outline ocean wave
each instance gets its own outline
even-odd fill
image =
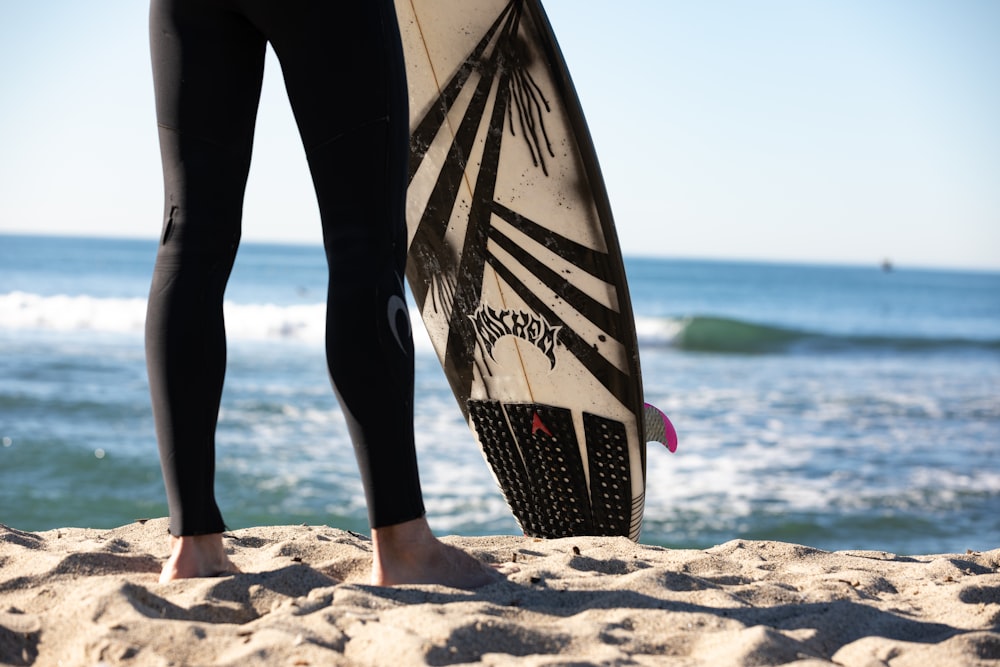
[[[746,354],[774,354],[800,352],[845,352],[884,349],[898,352],[961,349],[973,351],[1000,351],[1000,340],[981,340],[955,337],[913,336],[885,334],[861,334],[818,332],[791,327],[777,326],[731,318],[708,316],[692,316],[671,318],[638,318],[636,324],[640,347],[667,347],[696,352]]]
[[[66,332],[85,331],[112,333],[142,332],[144,324],[146,305],[146,300],[137,298],[100,298],[88,296],[71,296],[65,295],[45,296],[22,292],[13,292],[0,295],[0,328],[7,329]]]
[[[143,335],[147,301],[142,298],[100,298],[89,296],[46,296],[22,292],[0,293],[0,328],[9,330]],[[322,345],[325,339],[326,303],[282,304],[242,304],[228,301],[223,305],[227,336],[231,341],[289,341]],[[422,326],[414,326],[414,342],[418,349],[431,347]],[[420,319],[417,310],[411,307],[411,321],[419,323]]]

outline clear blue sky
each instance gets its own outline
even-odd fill
[[[890,256],[897,264],[1000,269],[1000,2],[993,0],[547,0],[545,4],[573,73],[599,153],[625,253],[669,256],[872,263]],[[159,231],[161,198],[144,0],[35,0],[0,4],[0,231],[155,237]],[[311,185],[274,58],[269,60],[244,223],[244,239],[319,242],[319,227]]]

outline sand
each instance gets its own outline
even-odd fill
[[[401,667],[408,665],[729,665],[968,666],[1000,664],[1000,550],[968,554],[904,557],[882,552],[829,552],[787,543],[737,540],[704,550],[674,550],[632,543],[624,538],[570,538],[546,541],[514,536],[445,539],[504,569],[508,577],[474,592],[431,586],[381,588],[367,585],[371,542],[364,536],[323,526],[257,527],[227,534],[231,557],[244,574],[159,584],[157,576],[168,551],[165,520],[156,519],[107,530],[73,528],[31,533],[0,526],[0,663],[16,665],[240,665],[371,665]]]

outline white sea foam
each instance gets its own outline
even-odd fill
[[[648,346],[664,347],[673,345],[683,331],[687,323],[686,318],[668,318],[636,317],[635,322],[637,336],[640,346]]]
[[[97,298],[86,296],[44,296],[21,292],[0,295],[0,327],[10,329],[42,330],[63,332],[74,331],[93,331],[113,333],[141,332],[144,324],[146,304],[145,299]]]
[[[16,291],[0,295],[0,329],[30,331],[81,332],[141,335],[144,328],[147,300],[140,298],[98,298],[84,295],[78,296],[59,295],[47,296]],[[322,303],[284,305],[235,303],[227,301],[224,306],[227,336],[232,341],[286,341],[320,345],[324,342],[326,322],[326,305]],[[421,351],[430,351],[431,345],[416,309],[411,308],[415,347]]]

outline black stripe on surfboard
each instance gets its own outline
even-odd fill
[[[493,226],[490,231],[490,239],[504,250],[555,294],[561,298],[574,309],[617,341],[621,342],[619,314],[608,306],[597,301],[554,271],[541,260],[527,252],[514,241]],[[613,289],[614,285],[608,285]]]
[[[560,333],[560,343],[575,356],[581,363],[617,400],[627,407],[633,405],[635,383],[629,381],[629,376],[608,360],[567,324],[541,299],[529,289],[500,261],[491,255],[487,258],[491,266],[504,281],[508,283],[530,308],[545,318],[550,326],[562,326]]]
[[[614,284],[613,272],[607,253],[597,251],[576,242],[530,219],[498,202],[493,202],[492,208],[495,214],[513,227],[550,251],[597,278],[609,284]],[[551,243],[553,239],[558,239],[558,243]]]
[[[632,504],[632,520],[629,533],[629,537],[634,541],[638,541],[640,535],[642,522],[645,499],[645,491],[634,498]],[[640,447],[640,451],[643,473],[645,475],[646,464],[645,459],[646,447]]]
[[[482,118],[485,114],[490,94],[494,84],[493,77],[483,76],[477,86],[465,115],[451,143],[448,155],[439,173],[410,246],[420,252],[427,251],[436,256],[441,270],[453,274],[457,272],[456,259],[446,247],[443,240],[451,218],[451,214],[464,188],[466,159],[477,139]],[[424,287],[413,285],[414,292],[422,309],[425,296]]]
[[[544,285],[561,298],[579,313],[592,322],[615,340],[621,342],[621,334],[619,325],[621,316],[616,310],[594,298],[552,270],[547,264],[495,227],[491,227],[489,239],[505,250]],[[618,291],[610,281],[605,281],[609,288],[613,289],[617,299]]]
[[[459,270],[463,280],[458,283],[454,298],[455,307],[450,314],[448,335],[446,347],[446,365],[453,370],[453,382],[458,384],[462,396],[469,396],[474,378],[473,370],[477,340],[474,321],[467,315],[476,312],[480,303],[483,279],[488,255],[487,247],[491,224],[491,205],[495,197],[495,189],[502,142],[502,132],[488,132],[466,228]],[[509,89],[507,81],[510,75],[508,71],[502,71],[500,77],[489,127],[502,127],[506,117]]]
[[[426,114],[411,134],[410,146],[411,150],[409,181],[412,181],[424,158],[428,149],[439,132],[447,117],[473,72],[480,67],[482,58],[494,36],[514,5],[513,1],[499,16],[473,50],[466,58],[443,89]]]
[[[450,146],[448,155],[439,173],[411,243],[411,254],[434,269],[428,275],[457,276],[460,269],[456,266],[457,259],[443,241],[452,213],[463,189],[467,160],[478,137],[499,66],[498,61],[502,50],[499,45],[487,60],[480,60],[497,27],[503,23],[503,32],[500,41],[507,39],[517,28],[520,11],[510,12],[516,6],[520,9],[520,2],[512,2],[466,61],[474,63],[480,71],[480,79]],[[468,80],[468,76],[457,75],[446,91],[431,108],[437,108],[443,105],[449,110],[454,104],[458,93],[452,91],[453,84],[461,88]],[[425,306],[428,285],[414,279],[410,285],[421,311]],[[427,138],[423,134],[419,139],[411,140],[411,157]],[[491,127],[496,127],[497,117],[496,107],[501,97],[502,86],[498,90]],[[433,133],[426,136],[435,137],[443,122],[443,116],[433,123]],[[453,313],[452,295],[433,295],[449,302]],[[415,171],[411,160],[411,178]],[[430,126],[420,131],[430,133]],[[480,176],[484,167],[480,165]]]

